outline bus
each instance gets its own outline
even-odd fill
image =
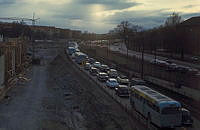
[[[149,127],[151,123],[155,125],[160,128],[173,128],[181,126],[182,122],[182,118],[181,105],[179,102],[172,99],[155,91],[150,88],[143,85],[137,85],[130,88],[130,103],[133,108],[143,116],[147,119],[147,124]]]

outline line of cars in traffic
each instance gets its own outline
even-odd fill
[[[150,61],[150,63],[161,67],[164,68],[165,68],[166,71],[170,71],[177,72],[186,73],[191,75],[195,75],[199,73],[199,70],[197,69],[186,66],[180,65],[177,64],[172,62],[170,59],[162,60],[156,59],[154,59]]]
[[[111,89],[115,90],[116,94],[121,97],[129,97],[129,90],[128,92],[129,86],[129,81],[128,77],[127,77],[123,75],[118,73],[116,69],[113,68],[108,66],[109,65],[102,64],[94,59],[95,58],[88,58],[88,59],[84,65],[84,69],[88,71],[92,76],[96,76],[97,78],[100,82],[104,82],[106,87],[110,88]]]
[[[78,48],[72,47],[68,47],[67,52],[71,57],[73,59],[75,59],[75,62],[84,66],[84,69],[88,71],[89,72],[91,76],[96,76],[97,79],[101,82],[105,83],[105,86],[111,89],[115,90],[116,94],[121,97],[129,97],[129,89],[132,84],[132,86],[136,84],[144,85],[146,84],[145,81],[135,78],[133,78],[130,82],[128,77],[124,75],[119,73],[114,67],[109,67],[108,65],[102,64],[100,62],[93,58],[89,58],[86,54],[82,53]]]
[[[70,53],[69,49],[73,49],[72,48],[68,48],[67,53],[72,56],[70,57],[75,60],[75,62],[80,65],[87,71],[88,71],[91,76],[95,77],[101,82],[105,85],[102,85],[111,89],[111,91],[114,90],[116,95],[120,97],[124,97],[129,98],[131,106],[134,108],[141,114],[151,122],[155,124],[160,127],[168,127],[182,125],[192,125],[193,121],[191,117],[190,113],[191,112],[186,109],[181,107],[180,103],[151,89],[147,88],[148,84],[143,80],[139,78],[132,78],[130,81],[128,77],[124,75],[119,73],[114,67],[110,67],[107,65],[101,63],[95,59],[90,57],[90,58],[85,54],[76,49],[73,53]]]

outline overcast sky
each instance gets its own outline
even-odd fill
[[[0,17],[24,17],[31,18],[34,12],[36,13],[36,17],[40,18],[38,25],[44,25],[60,27],[73,29],[88,30],[89,32],[102,33],[108,32],[109,30],[113,28],[123,20],[131,21],[136,24],[142,26],[146,28],[150,28],[158,26],[164,23],[165,19],[173,12],[177,12],[185,19],[194,16],[200,16],[200,0],[0,0]]]

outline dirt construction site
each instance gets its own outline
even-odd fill
[[[145,126],[127,114],[125,110],[114,100],[100,89],[96,84],[77,69],[66,56],[64,53],[63,44],[60,43],[53,46],[47,43],[38,43],[36,50],[37,55],[40,59],[40,64],[30,66],[23,74],[25,80],[19,80],[7,94],[1,102],[0,105],[0,129],[7,130],[77,130],[146,130]]]

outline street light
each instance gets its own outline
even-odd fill
[[[127,34],[126,37],[126,41],[125,39],[126,44],[125,42],[126,46],[127,54],[127,60],[128,58],[128,51],[129,43],[129,39],[127,38],[129,38]]]
[[[141,78],[144,79],[144,42],[143,38],[144,40],[143,35],[141,40],[142,44],[142,67],[141,74]]]

